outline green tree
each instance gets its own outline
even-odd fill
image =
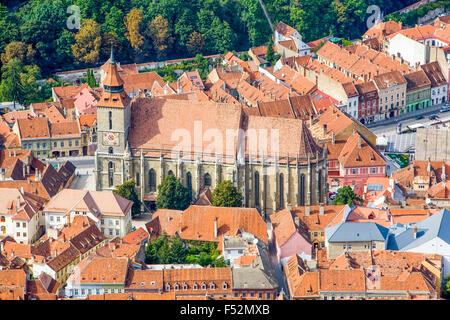
[[[443,284],[442,290],[443,292],[443,296],[447,298],[450,298],[450,274],[447,274],[447,276]]]
[[[158,187],[158,194],[156,203],[156,207],[159,209],[161,208],[168,209],[181,210],[185,210],[190,204],[191,200],[188,189],[182,185],[180,180],[173,175],[169,175],[164,178],[162,182]]]
[[[118,186],[113,190],[114,193],[120,196],[133,202],[132,211],[132,215],[135,216],[141,214],[141,207],[142,203],[139,199],[136,190],[135,185],[135,181],[133,180],[129,180]]]
[[[170,250],[170,263],[182,264],[186,262],[186,258],[188,253],[187,249],[185,248],[182,240],[178,237],[172,237],[171,241]]]
[[[271,63],[274,59],[275,58],[275,54],[273,48],[274,43],[272,35],[271,37],[270,35],[269,40],[267,47],[266,56],[266,60]]]
[[[198,67],[199,73],[202,79],[206,79],[207,75],[209,71],[209,63],[208,59],[204,58],[203,55],[199,54],[197,54],[195,58],[195,63],[196,63]]]
[[[22,83],[21,74],[23,72],[23,68],[22,64],[19,59],[13,57],[7,64],[2,67],[2,82],[0,86],[0,98],[4,101],[13,101],[15,107],[15,103],[23,104],[25,101],[25,91]]]
[[[354,193],[351,187],[349,186],[345,186],[338,189],[337,192],[335,199],[333,201],[333,205],[350,205],[354,204],[355,199],[356,200],[362,203],[363,199]]]
[[[234,186],[230,180],[225,180],[218,184],[218,186],[214,190],[212,194],[212,205],[219,207],[241,207],[243,198],[241,192]]]

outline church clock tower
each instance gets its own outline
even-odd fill
[[[97,113],[98,149],[97,151],[99,155],[105,154],[114,155],[124,155],[127,143],[131,112],[130,107],[130,98],[124,90],[123,81],[120,76],[118,70],[118,66],[115,60],[113,50],[111,50],[111,56],[107,68],[106,74],[102,82],[103,92],[100,100],[97,105]]]
[[[124,157],[129,156],[128,141],[128,136],[130,124],[131,110],[131,99],[124,90],[124,84],[118,72],[118,66],[115,60],[113,50],[111,50],[111,56],[107,64],[107,68],[105,76],[102,82],[103,92],[97,106],[97,135],[98,145],[95,156],[96,190],[110,190],[126,181],[128,174],[124,164]]]

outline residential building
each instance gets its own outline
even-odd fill
[[[15,123],[13,127],[13,132],[18,136],[22,149],[28,150],[32,151],[34,156],[38,158],[45,158],[50,156],[51,148],[51,142],[50,127],[47,118],[43,117],[36,117],[38,118],[24,119],[18,119]]]
[[[325,245],[327,249],[327,259],[334,259],[347,251],[370,251],[374,249],[383,250],[387,248],[388,229],[376,223],[370,222],[344,222],[325,228]]]
[[[386,247],[391,250],[396,250],[429,254],[437,254],[443,257],[443,274],[444,276],[450,273],[450,234],[449,230],[450,218],[450,210],[444,209],[417,223],[405,225],[400,224],[392,226],[389,231],[389,240]]]
[[[161,235],[164,232],[169,235],[177,235],[184,240],[194,240],[219,242],[222,236],[227,234],[234,235],[244,232],[252,234],[264,243],[268,244],[267,226],[260,214],[255,208],[236,208],[203,206],[192,205],[183,211],[160,209],[152,216],[152,220],[145,225],[151,238]]]
[[[399,71],[393,71],[391,72],[375,76],[374,79],[375,84],[378,90],[379,104],[379,113],[382,115],[381,118],[390,118],[399,115],[402,108],[404,108],[406,99],[406,93],[407,83],[405,79]]]
[[[83,151],[81,143],[81,133],[79,121],[75,120],[76,121],[57,123],[53,123],[50,125],[51,133],[51,156],[56,157],[78,156],[83,155]]]
[[[65,296],[69,298],[85,298],[87,295],[108,293],[124,293],[128,270],[128,258],[111,258],[87,257],[78,264],[74,269],[67,280],[67,284],[65,288]]]
[[[331,144],[327,144],[329,166],[328,171],[328,180],[332,190],[335,190],[342,186],[349,185],[353,187],[363,182],[370,177],[386,177],[386,162],[380,152],[375,148],[366,140],[360,134],[356,132],[345,141],[332,139]]]
[[[361,123],[369,123],[380,120],[384,117],[379,114],[380,101],[377,88],[374,81],[369,81],[360,84],[356,84],[355,86],[358,92],[359,101],[358,102],[358,117]]]
[[[292,212],[287,208],[269,216],[270,218],[273,232],[272,237],[273,244],[276,252],[278,263],[285,264],[287,259],[293,254],[297,254],[305,260],[311,260],[312,256],[312,245],[307,228],[304,224],[300,223],[298,216],[294,218]]]
[[[42,201],[35,202],[36,198],[21,190],[9,188],[0,188],[0,233],[3,237],[10,236],[17,242],[27,244],[34,242],[40,234],[39,233],[39,212],[42,208],[44,202]]]
[[[307,44],[302,41],[302,37],[298,31],[291,27],[280,21],[277,26],[274,32],[274,41],[277,51],[281,56],[286,58],[292,56],[296,56],[311,55],[310,48]]]
[[[25,296],[27,291],[27,280],[25,272],[22,270],[0,270],[0,281],[1,285],[0,290],[0,300],[25,300]]]
[[[45,273],[41,273],[39,277],[35,279],[27,281],[27,300],[57,300],[57,295],[59,288],[59,283]]]
[[[407,82],[407,89],[406,106],[402,113],[407,112],[412,112],[418,110],[424,109],[431,106],[431,83],[426,74],[423,70],[418,71],[414,72],[404,75]]]
[[[434,61],[436,62],[432,62],[422,65],[421,67],[424,72],[431,83],[431,106],[443,103],[447,101],[448,92],[447,91],[448,87],[448,83],[444,75],[438,62]]]
[[[60,230],[67,223],[73,221],[74,217],[79,216],[86,216],[95,221],[97,226],[105,237],[110,238],[117,236],[123,237],[131,231],[131,212],[132,202],[121,197],[115,194],[111,191],[92,191],[69,189],[65,189],[52,197],[43,210],[46,229],[51,228]]]

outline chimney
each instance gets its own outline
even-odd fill
[[[218,230],[218,219],[219,218],[215,217],[214,224],[214,238],[217,238]]]
[[[361,149],[361,137],[358,133],[358,148]]]
[[[12,150],[14,151],[14,157],[16,157],[16,149]]]
[[[428,157],[427,164],[427,172],[431,172],[431,166],[430,157]]]
[[[442,177],[441,177],[444,184],[446,183],[446,177],[445,166],[445,162],[443,162],[442,169]]]
[[[418,238],[417,237],[417,226],[414,226],[414,239]]]
[[[336,144],[335,143],[335,133],[336,132],[332,131],[332,145]]]
[[[309,216],[310,214],[310,206],[306,206],[305,209],[305,216]]]
[[[294,222],[296,227],[299,227],[300,221],[298,216],[295,216],[294,218]]]
[[[26,176],[26,167],[24,166],[22,166],[22,171],[24,179]]]
[[[4,248],[4,243],[2,242],[0,242],[0,252],[3,252]]]
[[[321,203],[319,205],[319,215],[324,215],[324,205],[325,204]]]
[[[325,136],[327,133],[327,124],[323,124],[323,135]]]

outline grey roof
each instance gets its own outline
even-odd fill
[[[233,289],[273,289],[278,288],[278,284],[274,276],[268,273],[263,269],[247,267],[241,268],[232,268],[232,275]]]
[[[417,228],[417,235],[414,239],[414,226],[403,226],[405,227],[390,230],[390,234],[388,244],[388,249],[397,250],[409,250],[417,247],[435,238],[439,238],[449,244],[450,244],[450,210],[444,209],[416,224]]]
[[[224,237],[223,240],[224,248],[227,249],[245,249],[247,246],[248,245],[246,240],[241,238],[242,237],[231,237],[233,238],[228,237]]]
[[[325,229],[326,237],[329,242],[349,242],[372,241],[385,241],[387,237],[389,229],[375,223],[369,222],[345,222],[327,228]]]

